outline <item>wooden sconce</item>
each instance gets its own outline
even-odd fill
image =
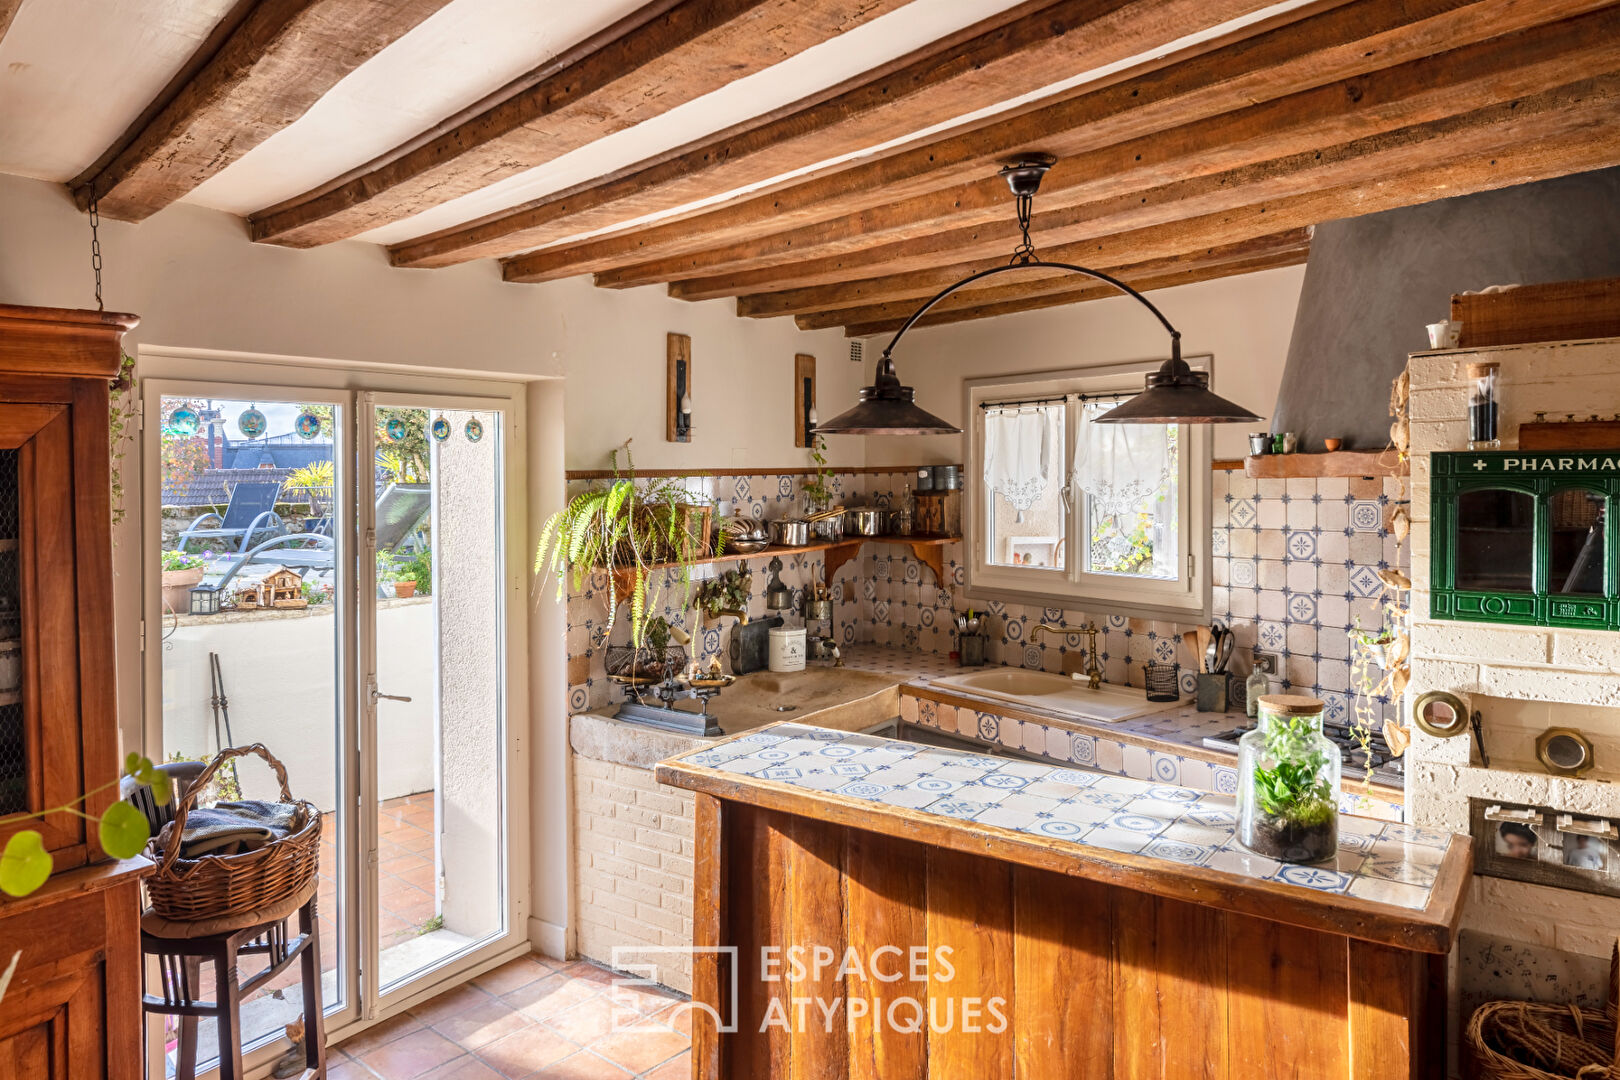
[[[692,440],[692,385],[691,344],[689,335],[669,333],[667,337],[666,441],[686,443]]]
[[[816,404],[815,383],[816,357],[805,354],[796,354],[794,368],[795,446],[808,449],[813,443],[816,420]]]

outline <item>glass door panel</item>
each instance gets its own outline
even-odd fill
[[[343,491],[349,469],[338,446],[346,409],[340,404],[312,405],[290,396],[276,401],[164,395],[160,405],[161,545],[152,555],[162,580],[161,627],[147,638],[161,650],[162,744],[167,761],[208,761],[223,747],[261,742],[286,766],[292,794],[315,804],[323,814],[317,909],[325,1009],[329,1013],[348,1008],[352,946],[343,933],[351,888],[343,842],[354,795],[344,780],[344,624],[337,600],[350,590]],[[302,1012],[296,964],[242,1003],[243,1047],[277,1036]],[[246,758],[221,772],[203,802],[279,798],[276,780],[258,759]],[[213,1020],[200,1022],[198,1065],[216,1057]],[[174,1074],[176,1030],[165,1031],[167,1069]],[[242,959],[242,979],[261,969],[261,959]]]
[[[373,825],[377,862],[372,921],[380,994],[403,991],[417,978],[506,933],[508,928],[506,783],[503,450],[503,413],[451,408],[446,401],[389,398],[374,405],[370,427],[375,443],[369,526],[375,622],[368,689],[376,797]]]

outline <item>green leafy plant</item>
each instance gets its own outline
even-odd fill
[[[331,459],[314,461],[289,473],[285,482],[285,490],[303,490],[309,497],[312,511],[317,508],[319,498],[332,492],[335,485],[335,464]]]
[[[604,632],[612,628],[619,604],[629,601],[632,644],[640,647],[653,614],[661,609],[669,577],[674,576],[682,592],[681,607],[685,607],[691,592],[690,565],[707,554],[707,538],[698,527],[702,501],[677,480],[655,478],[638,482],[627,442],[623,445],[627,466],[622,473],[619,468],[619,449],[610,454],[614,478],[577,494],[545,522],[536,553],[535,572],[556,576],[559,600],[564,595],[571,574],[574,589],[581,590],[590,572],[606,570],[608,619]]]
[[[433,578],[432,563],[432,553],[430,549],[424,549],[399,565],[399,580],[410,580],[416,583],[416,594],[420,596],[431,595]]]
[[[202,556],[176,550],[164,550],[161,554],[161,568],[163,572],[173,572],[201,568],[206,564]]]
[[[1265,756],[1275,764],[1268,768],[1256,768],[1254,778],[1257,806],[1266,815],[1296,827],[1309,828],[1324,825],[1333,820],[1337,810],[1332,786],[1324,775],[1327,759],[1324,751],[1315,747],[1315,728],[1311,718],[1273,716],[1265,727]]]
[[[832,474],[825,455],[826,445],[823,436],[815,435],[809,448],[810,459],[817,469],[814,479],[806,480],[800,488],[815,510],[827,508],[831,505],[833,495],[830,483]]]
[[[388,552],[380,551],[376,553],[376,580],[379,585],[390,585],[399,579],[398,563],[394,555]]]
[[[87,813],[79,807],[88,799],[120,784],[121,776],[98,787],[68,803],[37,812],[11,815],[0,819],[1,826],[63,813],[72,814],[95,824],[100,845],[108,856],[118,859],[132,858],[140,853],[150,839],[150,827],[146,816],[131,804],[122,801],[114,802],[98,817]],[[40,888],[48,879],[54,867],[53,859],[37,829],[22,829],[12,835],[0,855],[0,891],[14,897],[26,896]],[[124,773],[149,786],[157,804],[167,804],[174,795],[168,776],[157,769],[149,759],[132,752],[125,759]]]
[[[306,602],[313,607],[329,602],[332,592],[328,586],[304,579],[301,583],[301,593]]]
[[[110,381],[109,426],[111,519],[113,527],[119,525],[125,516],[122,470],[129,432],[139,413],[140,401],[135,393],[136,381],[134,374],[135,358],[124,352],[121,357],[118,375]]]
[[[695,593],[695,602],[700,611],[710,619],[716,618],[721,611],[729,610],[733,611],[746,610],[747,603],[752,594],[752,572],[735,568],[698,584]]]

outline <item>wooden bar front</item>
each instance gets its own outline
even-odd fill
[[[1372,940],[1298,923],[1297,905],[1278,904],[1282,922],[1257,915],[1252,903],[1231,905],[1218,888],[1166,897],[1086,875],[1084,862],[1069,872],[1005,857],[992,840],[941,845],[910,829],[907,840],[861,828],[822,807],[799,813],[699,791],[696,797],[696,896],[693,1041],[694,1075],[702,1080],[852,1077],[861,1080],[932,1080],[1331,1077],[1377,1080],[1444,1075],[1444,948],[1427,927],[1410,941]]]

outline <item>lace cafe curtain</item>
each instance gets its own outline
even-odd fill
[[[1013,409],[990,409],[985,416],[984,483],[988,489],[1005,499],[1017,513],[1016,521],[1022,522],[1024,513],[1044,496],[1055,474],[1062,474],[1062,460],[1054,460],[1054,428],[1061,423],[1062,405],[1040,405]]]

